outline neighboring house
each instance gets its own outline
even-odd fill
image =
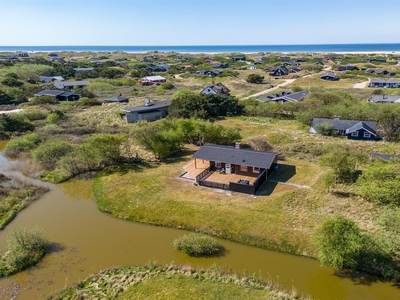
[[[191,166],[191,174],[199,185],[203,186],[224,189],[249,194],[255,194],[261,185],[266,181],[268,176],[276,167],[279,153],[253,150],[240,148],[240,143],[236,143],[236,147],[219,145],[205,145],[199,148],[197,152],[192,157],[194,160]]]
[[[39,79],[40,83],[41,82],[47,83],[55,81],[64,81],[64,78],[61,76],[40,76]]]
[[[158,65],[160,66],[153,66],[145,68],[145,70],[152,72],[166,72],[168,69],[166,67],[162,66]]]
[[[360,58],[360,60],[365,61],[372,62],[376,61],[374,62],[387,62],[387,58],[372,58],[368,57],[370,58]]]
[[[26,53],[19,53],[17,56],[20,58],[29,58],[29,55]]]
[[[345,136],[349,139],[360,140],[377,140],[381,139],[379,135],[375,132],[376,122],[372,121],[341,120],[337,115],[333,119],[315,118],[313,120],[311,127],[308,131],[310,133],[318,133],[318,127],[321,125],[326,125],[331,127],[330,129],[336,132],[340,135]]]
[[[362,69],[367,73],[373,74],[380,75],[395,76],[396,74],[396,72],[384,70],[378,69],[365,68],[367,69]]]
[[[309,91],[302,91],[298,92],[292,93],[287,93],[283,92],[282,95],[266,96],[257,99],[258,101],[263,102],[278,102],[282,103],[289,102],[295,102],[302,101],[309,93]]]
[[[171,104],[171,100],[167,100],[155,102],[151,102],[149,98],[145,100],[145,105],[135,107],[131,108],[122,108],[122,111],[124,111],[123,119],[128,123],[133,123],[141,121],[146,121],[150,122],[158,120],[166,117],[168,108]]]
[[[49,53],[48,56],[49,58],[53,58],[58,57],[58,54],[56,53]]]
[[[368,102],[379,103],[400,103],[400,97],[399,95],[395,96],[391,95],[372,95],[372,97],[367,100]]]
[[[317,65],[324,66],[325,64],[321,61],[319,61],[314,64]]]
[[[246,68],[249,70],[253,70],[257,69],[257,66],[253,65],[251,65]]]
[[[393,88],[399,88],[400,86],[400,80],[398,79],[391,79],[380,78],[376,79],[371,79],[371,80],[368,86],[370,87],[374,87]]]
[[[320,76],[320,78],[324,80],[335,81],[339,80],[340,79],[336,74],[332,73],[327,73]]]
[[[202,70],[200,71],[196,71],[195,74],[199,76],[215,77],[216,76],[223,72],[219,70]]]
[[[300,65],[296,62],[292,61],[287,61],[289,62],[285,62],[281,64],[286,67],[289,66],[295,66]]]
[[[212,67],[217,68],[228,68],[229,66],[229,64],[225,63],[223,63],[214,61],[210,63]]]
[[[279,76],[288,75],[289,71],[288,70],[285,66],[279,66],[281,67],[272,68],[271,73],[270,71],[269,75],[274,76]]]
[[[72,81],[70,82],[65,81],[61,82],[56,82],[54,83],[54,87],[57,89],[67,89],[82,88],[88,85],[89,85],[89,81]]]
[[[289,73],[297,73],[303,70],[301,69],[303,68],[297,67],[289,69]]]
[[[104,99],[104,103],[128,103],[129,101],[130,100],[126,97],[124,97],[120,95],[121,96],[116,96],[108,98],[109,99]]]
[[[359,70],[359,68],[355,66],[351,65],[347,65],[345,66],[340,66],[338,67],[338,71],[350,71]]]
[[[246,61],[246,57],[244,56],[234,56],[230,58],[232,61],[240,61],[244,62]]]
[[[376,153],[372,153],[371,159],[374,159],[379,158],[384,160],[399,159],[400,161],[400,155],[394,155],[384,154]]]
[[[299,58],[298,58],[294,61],[299,62],[308,62],[309,59],[307,58],[301,57]]]
[[[80,96],[81,95],[77,94],[71,92],[54,90],[44,90],[33,95],[37,97],[46,96],[51,96],[56,98],[57,100],[62,101],[70,101],[79,100]]]
[[[73,68],[74,71],[79,72],[85,72],[94,70],[94,68],[90,67],[85,68],[83,67],[81,68]]]
[[[166,79],[164,77],[156,75],[157,76],[146,76],[142,78],[139,82],[142,85],[147,85],[158,84],[162,82],[166,82]]]
[[[289,56],[279,56],[278,59],[281,60],[288,61],[292,58]]]
[[[225,95],[229,95],[230,91],[228,88],[221,83],[217,83],[206,87],[200,92],[203,94],[210,94]]]

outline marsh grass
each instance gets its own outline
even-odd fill
[[[270,281],[264,281],[254,275],[250,277],[229,272],[222,272],[216,268],[198,269],[188,266],[178,266],[170,265],[162,266],[155,263],[150,263],[145,266],[105,270],[82,281],[65,290],[58,292],[47,299],[59,300],[76,299],[174,299],[265,299],[311,299],[297,296],[294,291],[287,292],[280,289]]]
[[[216,239],[206,235],[195,233],[191,233],[193,234],[184,235],[175,240],[174,240],[173,244],[175,248],[189,255],[198,257],[203,256],[212,256],[222,252],[223,250],[221,246],[218,243]]]

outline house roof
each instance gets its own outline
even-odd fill
[[[90,67],[86,67],[88,68],[73,68],[73,70],[78,71],[91,71],[95,68]]]
[[[369,102],[380,103],[378,102],[393,103],[400,103],[400,97],[399,95],[395,96],[396,95],[372,95],[372,97],[368,99]]]
[[[332,73],[326,73],[322,75],[321,74],[320,78],[329,77],[335,78],[339,78],[336,74]]]
[[[359,123],[363,123],[369,127],[370,129],[375,130],[376,126],[376,122],[372,121],[367,121],[347,120],[342,120],[339,118],[330,119],[320,118],[315,118],[314,117],[311,128],[319,124],[330,124],[334,130],[346,130]]]
[[[346,132],[346,134],[349,134],[353,132],[357,131],[361,129],[363,129],[367,131],[372,134],[372,135],[377,136],[377,134],[374,129],[373,129],[365,123],[366,122],[361,121],[347,129]]]
[[[303,100],[309,93],[309,91],[302,91],[298,92],[290,94],[286,94],[284,95],[271,98],[267,96],[257,99],[257,100],[262,102],[275,101],[282,101],[295,102]]]
[[[74,93],[65,91],[51,90],[44,90],[40,92],[34,94],[34,96],[38,97],[43,96],[55,96],[53,97],[62,96],[67,97],[75,95],[79,95]]]
[[[107,99],[106,99],[103,101],[110,102],[127,102],[130,100],[126,97],[118,96],[115,96],[111,97]]]
[[[376,79],[371,79],[370,83],[389,83],[400,84],[400,80],[398,79],[390,79],[382,78],[378,78]]]
[[[204,159],[204,160],[215,161],[233,164],[270,169],[276,158],[280,153],[260,151],[248,149],[238,149],[234,147],[230,146],[216,145],[205,145],[200,147],[197,152],[193,156],[193,158]]]
[[[64,91],[54,90],[44,90],[34,94],[34,96],[40,97],[41,96],[56,96],[60,95],[64,93]]]
[[[65,82],[56,82],[54,85],[54,87],[61,89],[65,87],[81,86],[85,86],[89,84],[89,81],[72,81],[68,82],[64,81]]]
[[[372,159],[379,158],[386,160],[395,159],[400,159],[400,155],[394,155],[384,154],[376,153],[372,153]]]
[[[60,81],[64,81],[64,78],[61,76],[40,76],[39,81],[47,83],[48,82],[50,82],[54,80]]]
[[[171,105],[171,100],[162,100],[164,101],[151,102],[152,105],[145,105],[129,108],[122,108],[122,110],[130,113],[135,112],[141,113],[142,112],[146,112],[159,109],[161,108],[165,108]]]
[[[142,81],[154,81],[165,80],[165,78],[161,76],[157,75],[153,76],[146,76],[142,78]]]
[[[212,89],[216,94],[221,95],[228,95],[230,91],[228,88],[221,83],[216,83],[218,84],[208,86],[203,89],[203,91],[207,89],[208,88]]]

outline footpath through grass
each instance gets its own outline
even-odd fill
[[[110,270],[106,270],[48,298],[61,300],[74,299],[116,299],[120,300],[129,299],[202,299],[295,299],[301,299],[286,292],[277,290],[269,283],[264,282],[254,278],[250,278],[235,274],[225,274],[221,273],[216,270],[196,270],[190,267],[160,266],[152,264],[141,267],[132,267]]]

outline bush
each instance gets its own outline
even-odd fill
[[[215,238],[203,234],[194,233],[186,235],[180,237],[173,242],[175,248],[189,255],[198,257],[203,256],[211,256],[219,253],[222,249]]]
[[[156,91],[157,94],[160,95],[164,95],[165,93],[165,89],[161,86],[157,86]]]
[[[98,106],[102,105],[102,103],[94,99],[89,98],[85,97],[83,98],[81,98],[78,103],[79,103],[80,106]]]
[[[39,135],[35,133],[30,133],[32,134],[27,134],[21,137],[11,139],[8,143],[6,147],[6,154],[11,157],[15,157],[19,155],[17,153],[29,150],[35,148],[41,141],[41,139]]]
[[[61,158],[66,155],[73,150],[73,146],[69,143],[65,141],[57,139],[52,139],[38,146],[32,153],[33,159],[38,162],[42,164],[52,164],[57,162]]]
[[[259,84],[263,83],[264,78],[265,77],[257,74],[250,74],[246,80],[249,83],[254,83]]]
[[[34,97],[30,102],[37,104],[52,104],[57,103],[57,99],[55,97],[49,96],[41,96],[39,97]]]
[[[42,230],[36,229],[30,230],[23,228],[19,229],[16,229],[10,232],[7,237],[8,251],[2,255],[0,262],[0,276],[7,276],[16,273],[29,267],[37,263],[45,254],[48,242]]]
[[[47,116],[46,121],[49,123],[56,123],[63,119],[65,117],[63,112],[57,110],[51,113]]]
[[[174,84],[170,82],[165,82],[161,84],[162,87],[167,90],[171,90],[175,88]]]
[[[364,241],[359,228],[353,221],[341,216],[337,216],[324,222],[324,224],[316,230],[313,237],[318,249],[318,258],[321,263],[331,265],[337,269],[348,268],[353,269],[357,267],[359,257],[364,246]]]
[[[261,137],[252,137],[254,138],[249,138],[247,141],[250,145],[252,149],[263,151],[271,151],[272,149],[272,147],[265,138]]]

